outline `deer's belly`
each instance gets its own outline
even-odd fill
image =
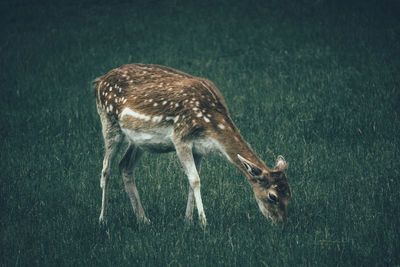
[[[132,130],[124,128],[121,128],[122,130],[129,140],[131,142],[142,149],[147,151],[161,153],[174,151],[175,149],[172,141],[172,137],[173,131],[172,127],[164,127],[158,128],[135,130]]]

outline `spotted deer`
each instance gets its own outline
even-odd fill
[[[134,170],[143,152],[146,151],[159,153],[176,151],[178,157],[189,180],[189,191],[185,216],[186,221],[192,220],[195,201],[201,225],[206,226],[206,219],[201,198],[199,173],[202,157],[211,152],[219,154],[233,164],[244,174],[252,188],[260,210],[267,218],[271,218],[273,222],[285,221],[287,217],[287,207],[291,194],[285,171],[288,165],[282,156],[277,157],[274,170],[270,169],[256,155],[244,139],[235,125],[219,90],[208,80],[190,75],[165,66],[145,64],[128,64],[112,70],[94,81],[94,87],[98,112],[100,117],[105,145],[105,153],[100,183],[102,190],[102,203],[100,221],[104,220],[107,201],[107,186],[110,173],[110,166],[123,140],[127,140],[129,145],[119,164],[125,187],[138,221],[149,222],[143,209],[133,175]]]

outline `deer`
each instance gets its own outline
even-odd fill
[[[102,193],[101,211],[99,221],[104,223],[107,203],[107,187],[110,176],[110,167],[123,142],[128,144],[125,152],[119,163],[119,169],[134,212],[139,222],[150,223],[144,212],[134,178],[134,170],[144,152],[157,153],[165,153],[175,151],[189,182],[189,190],[185,215],[185,222],[192,222],[195,201],[201,226],[206,226],[207,222],[201,197],[199,174],[202,158],[210,153],[220,155],[239,169],[244,175],[253,190],[256,201],[261,212],[275,224],[286,221],[288,204],[291,197],[291,192],[286,174],[287,164],[283,156],[277,157],[274,169],[269,169],[255,153],[244,139],[233,121],[221,93],[212,82],[206,79],[193,76],[166,66],[134,63],[123,65],[94,80],[93,85],[98,113],[101,121],[105,150],[100,182]]]

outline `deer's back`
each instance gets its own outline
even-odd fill
[[[184,138],[197,137],[202,135],[206,130],[216,132],[235,128],[230,118],[228,110],[220,93],[213,83],[205,79],[195,77],[168,67],[148,64],[128,64],[115,69],[95,80],[95,91],[98,108],[104,110],[107,115],[117,119],[122,128],[133,130],[140,130],[171,127],[174,133]]]

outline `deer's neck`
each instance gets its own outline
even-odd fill
[[[260,169],[268,169],[265,164],[254,152],[249,145],[244,139],[237,129],[235,129],[231,134],[227,134],[220,137],[218,141],[222,144],[224,148],[229,161],[231,161],[248,179],[248,173],[238,157],[238,154],[257,165]]]

